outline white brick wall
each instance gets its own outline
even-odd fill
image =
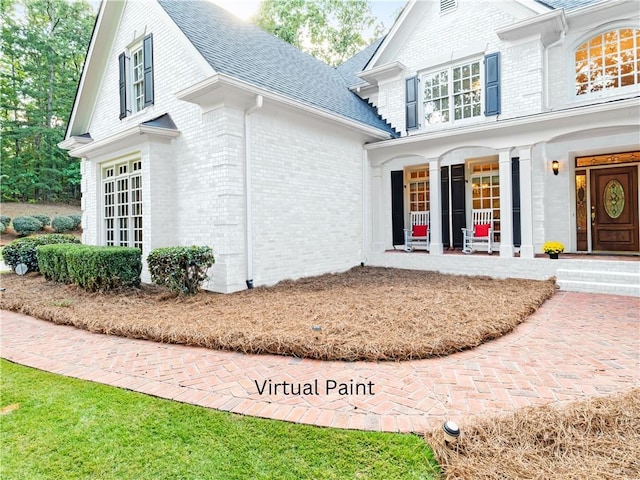
[[[362,139],[354,133],[326,122],[266,106],[252,116],[252,165],[254,235],[255,257],[254,279],[257,285],[274,283],[284,278],[293,278],[345,270],[360,263],[362,244]]]
[[[503,118],[540,112],[542,97],[542,81],[540,76],[542,53],[540,48],[529,44],[506,46],[495,33],[495,29],[512,23],[516,18],[501,3],[475,0],[460,0],[455,11],[443,15],[439,14],[439,2],[430,1],[418,25],[392,59],[407,66],[400,80],[381,84],[379,88],[378,106],[381,115],[400,131],[405,131],[405,90],[404,80],[418,72],[479,58],[486,53],[501,51]],[[537,56],[530,62],[526,59],[532,55]],[[456,126],[452,124],[444,127],[449,128]],[[421,133],[413,130],[410,134]],[[484,116],[480,121],[486,121]]]
[[[138,151],[143,164],[143,258],[154,248],[173,245],[208,245],[213,248],[216,259],[207,288],[224,293],[246,288],[245,200],[244,163],[244,111],[223,106],[203,114],[197,106],[176,100],[175,93],[205,78],[208,74],[193,61],[192,53],[168,25],[163,11],[153,2],[128,2],[111,55],[90,127],[92,138],[99,140],[168,112],[182,134],[169,143],[142,141],[132,147],[83,162],[83,206],[86,243],[100,243],[101,206],[99,164]],[[266,104],[264,109],[253,115],[253,147],[254,285],[271,284],[283,279],[347,269],[360,262],[362,239],[362,137],[328,121],[312,120],[307,115],[295,114],[289,109],[277,111]],[[119,121],[118,56],[136,37],[153,32],[155,105]],[[142,280],[150,281],[146,270]]]

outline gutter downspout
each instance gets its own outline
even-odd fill
[[[245,111],[244,121],[245,157],[245,214],[246,223],[245,227],[246,239],[246,284],[248,289],[253,289],[253,231],[252,210],[251,165],[251,130],[250,115],[263,107],[263,95],[256,95],[255,100],[255,104]]]

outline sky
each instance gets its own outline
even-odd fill
[[[386,30],[389,30],[392,25],[395,18],[395,14],[405,5],[406,0],[370,0],[373,14],[384,23]],[[240,18],[247,19],[256,13],[261,0],[211,0]]]

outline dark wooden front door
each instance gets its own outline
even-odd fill
[[[638,168],[635,166],[619,167],[591,170],[591,219],[592,251],[612,251],[635,252],[640,251],[639,228],[638,193]]]

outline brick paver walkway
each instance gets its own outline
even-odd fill
[[[438,425],[447,418],[464,425],[466,416],[503,412],[525,406],[576,399],[625,390],[640,385],[640,300],[630,297],[559,292],[512,333],[474,349],[441,358],[406,362],[327,362],[266,355],[248,355],[94,334],[71,327],[60,326],[12,312],[1,311],[1,356],[14,362],[65,375],[125,388],[165,398],[247,415],[325,426],[371,430],[418,432]],[[272,384],[286,382],[309,389],[306,395],[284,395],[280,386],[277,394],[268,395],[269,379]],[[341,383],[348,389],[346,396],[338,392]],[[331,387],[336,383],[336,390],[326,393],[327,381]],[[257,391],[267,381],[263,395]]]

